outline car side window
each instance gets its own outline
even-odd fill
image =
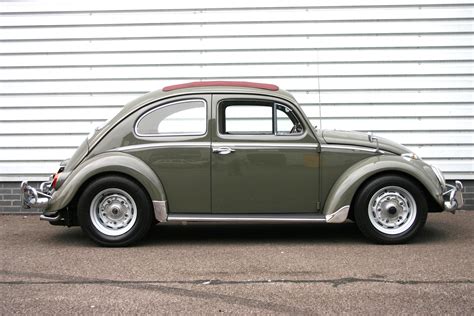
[[[189,135],[202,135],[206,133],[207,120],[206,115],[206,102],[201,99],[194,99],[190,100],[180,101],[162,105],[147,112],[137,121],[135,131],[138,136],[154,136]]]
[[[269,135],[273,134],[273,118],[272,120],[273,111],[272,107],[264,105],[233,105],[225,107],[225,133],[230,134],[263,134],[261,135],[269,134]]]
[[[221,134],[238,135],[288,135],[301,134],[303,131],[302,125],[294,112],[288,107],[282,104],[264,101],[245,102],[239,101],[224,101],[220,105],[220,118],[219,131]]]

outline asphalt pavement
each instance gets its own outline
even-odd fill
[[[156,226],[145,240],[134,247],[122,248],[105,248],[97,246],[86,237],[79,228],[56,227],[40,221],[37,216],[0,216],[0,264],[0,314],[116,314],[120,313],[147,314],[329,314],[451,314],[474,315],[474,212],[461,212],[457,214],[430,214],[425,228],[413,242],[405,245],[384,246],[370,243],[359,233],[354,223],[334,224],[282,224],[274,225],[252,224],[172,224]]]

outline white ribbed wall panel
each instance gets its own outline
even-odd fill
[[[326,1],[312,0],[288,1],[274,0],[202,1],[7,1],[0,4],[0,181],[16,181],[20,179],[42,180],[57,169],[59,161],[68,157],[92,128],[117,112],[124,103],[144,93],[170,84],[199,80],[242,80],[275,83],[293,93],[315,125],[325,128],[371,131],[407,145],[429,162],[439,166],[450,179],[474,179],[474,5],[473,1],[401,0],[346,0]]]

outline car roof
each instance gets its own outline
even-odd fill
[[[274,97],[285,100],[294,104],[298,103],[290,93],[275,86],[278,90],[263,89],[262,87],[248,86],[234,84],[216,85],[208,84],[194,85],[184,84],[176,89],[167,89],[170,91],[165,91],[162,89],[157,90],[147,93],[128,103],[112,118],[106,122],[102,129],[91,139],[89,139],[89,147],[93,148],[97,142],[99,142],[105,134],[124,118],[141,108],[151,103],[173,97],[186,96],[191,96],[197,94],[241,94],[258,95]]]
[[[217,81],[210,82],[205,80],[204,82],[194,83],[186,83],[172,86],[168,86],[162,89],[152,91],[126,104],[121,112],[125,112],[130,113],[143,106],[152,102],[159,100],[177,96],[181,96],[196,94],[250,94],[271,96],[287,100],[293,103],[298,103],[291,94],[275,85],[249,82]]]

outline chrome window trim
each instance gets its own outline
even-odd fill
[[[301,125],[303,129],[301,132],[293,134],[279,134],[275,131],[271,133],[267,134],[222,134],[220,131],[220,113],[219,109],[221,105],[221,103],[230,100],[235,101],[246,100],[248,99],[231,98],[225,99],[223,98],[217,102],[216,111],[216,133],[220,138],[224,139],[229,138],[229,139],[243,137],[251,136],[258,137],[285,137],[287,136],[292,137],[296,137],[300,136],[299,139],[302,139],[307,134],[307,130],[303,123],[299,113],[290,105],[284,103],[262,98],[257,100],[259,101],[272,102],[272,110],[275,111],[277,104],[285,107],[291,110],[295,115]],[[254,105],[248,104],[243,106],[256,106]],[[250,98],[249,101],[255,100],[255,99]],[[273,123],[273,116],[275,113],[272,116],[272,125]],[[225,113],[223,118],[225,120]],[[234,106],[233,104],[228,106]]]
[[[141,115],[134,125],[134,135],[141,137],[165,137],[188,136],[203,136],[207,134],[209,117],[208,119],[208,105],[205,99],[193,98],[195,99],[188,99],[176,101],[162,105],[158,105]],[[144,117],[154,112],[164,108],[170,106],[183,103],[194,102],[192,101],[198,102],[202,102],[204,105],[206,118],[205,119],[205,129],[203,133],[176,133],[162,134],[158,133],[152,134],[142,134],[138,132],[138,126]]]
[[[388,152],[380,150],[376,151],[376,149],[374,148],[360,146],[346,145],[339,145],[325,144],[321,144],[321,148],[324,149],[338,149],[345,150],[360,151],[373,153],[386,154],[390,154],[392,153]]]
[[[276,129],[278,129],[278,121],[277,112],[278,114],[276,107],[278,105],[282,106],[288,109],[289,109],[289,111],[293,112],[297,119],[299,124],[302,128],[302,131],[298,133],[288,134],[280,134],[279,135],[278,130],[276,130],[274,135],[277,136],[291,136],[289,137],[299,136],[305,134],[306,130],[306,129],[302,123],[302,121],[297,112],[293,109],[285,104],[284,104],[276,102],[274,104],[275,115],[275,119],[277,128]],[[286,114],[285,110],[284,113]]]

